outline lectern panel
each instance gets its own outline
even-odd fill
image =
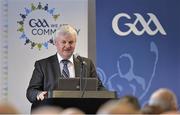
[[[116,98],[116,94],[115,92],[103,91],[84,91],[86,92],[78,91],[60,91],[57,90],[53,91],[49,91],[48,94],[48,98]]]

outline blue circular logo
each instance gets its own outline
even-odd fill
[[[60,16],[60,14],[55,12],[55,8],[49,8],[49,6],[48,4],[42,5],[42,3],[40,2],[36,5],[33,3],[30,4],[30,8],[24,8],[24,12],[19,14],[21,18],[21,20],[17,21],[18,25],[18,27],[17,31],[20,32],[20,36],[19,38],[24,41],[24,45],[30,45],[30,49],[37,48],[40,50],[43,47],[47,49],[48,49],[49,45],[50,44],[54,45],[53,43],[53,39],[52,34],[55,32],[59,25],[56,22],[57,20]]]

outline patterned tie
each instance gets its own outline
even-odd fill
[[[67,65],[69,61],[70,60],[62,60],[63,66],[62,74],[64,78],[69,78],[69,71]]]

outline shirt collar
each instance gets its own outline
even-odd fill
[[[57,53],[58,61],[60,63],[62,59],[63,61],[63,58],[58,54],[60,53]],[[72,63],[74,63],[73,56],[73,54],[68,60]]]

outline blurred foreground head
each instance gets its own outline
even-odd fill
[[[60,114],[62,112],[62,108],[55,106],[42,106],[40,107],[39,107],[35,109],[33,109],[32,114]]]
[[[75,114],[80,115],[85,115],[85,113],[79,109],[77,108],[68,108],[64,110],[61,112],[61,115],[71,115]]]
[[[165,88],[161,88],[157,90],[151,95],[149,102],[149,105],[154,106],[160,106],[163,110],[164,112],[169,111],[177,111],[178,109],[177,99],[175,94],[170,90]]]
[[[1,103],[0,106],[0,114],[18,114],[19,112],[16,108],[16,107],[8,103]]]
[[[127,95],[122,97],[121,97],[119,101],[122,103],[122,102],[131,104],[132,108],[133,108],[138,111],[141,109],[141,108],[138,98],[132,95]]]
[[[105,104],[101,106],[97,112],[97,114],[134,114],[139,113],[140,107],[138,100],[136,100],[136,98],[130,96],[126,96],[124,97],[119,100],[111,100],[105,103]]]
[[[163,111],[161,107],[160,106],[150,105],[146,105],[141,109],[141,113],[144,114],[159,114],[163,113]]]

